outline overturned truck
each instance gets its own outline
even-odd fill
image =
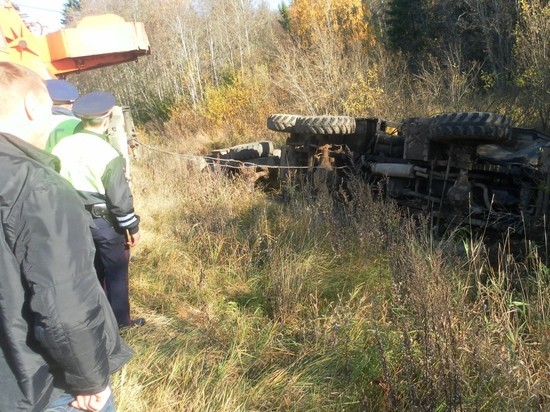
[[[275,114],[268,117],[267,128],[273,131],[289,133],[279,152],[259,157],[246,159],[246,165],[254,167],[258,177],[272,176],[274,168],[265,169],[265,164],[279,164],[278,178],[286,182],[295,174],[311,174],[320,169],[329,171],[336,183],[343,184],[350,175],[360,176],[412,213],[421,213],[430,216],[435,227],[440,229],[461,224],[495,230],[544,235],[549,207],[550,183],[550,136],[533,129],[514,127],[510,118],[501,114],[478,112],[444,113],[428,118],[408,118],[396,123],[376,118],[356,118],[341,116],[303,116]]]

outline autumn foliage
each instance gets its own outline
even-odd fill
[[[290,31],[303,42],[311,44],[321,41],[328,35],[338,37],[342,46],[346,47],[353,44],[360,44],[365,46],[374,45],[375,39],[369,22],[370,14],[368,4],[360,0],[297,0],[289,7],[290,23]]]
[[[254,0],[207,0],[196,2],[180,0],[152,3],[145,0],[82,0],[79,16],[109,12],[118,14],[128,20],[144,21],[153,53],[135,65],[125,65],[71,77],[83,91],[100,88],[112,90],[123,104],[131,105],[138,122],[155,122],[161,127],[169,120],[184,125],[189,118],[200,119],[192,122],[221,130],[233,142],[245,142],[265,131],[265,119],[270,113],[285,112],[308,115],[343,114],[359,117],[370,116],[399,120],[405,117],[426,116],[445,111],[497,111],[511,114],[521,124],[546,130],[550,123],[548,104],[548,56],[546,44],[550,32],[548,24],[548,2],[539,0],[524,1],[509,14],[511,0],[482,0],[471,2],[392,0],[287,0],[277,14]],[[197,130],[187,127],[181,133],[191,135]]]

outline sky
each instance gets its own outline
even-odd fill
[[[46,32],[54,31],[62,27],[60,21],[62,17],[61,11],[66,0],[12,0],[12,3],[19,6],[22,13],[28,14],[28,22],[39,22],[43,27]]]
[[[62,9],[66,0],[12,0],[12,3],[18,5],[23,13],[27,14],[29,22],[39,22],[42,26],[45,33],[57,30],[61,28]],[[277,10],[279,4],[284,0],[264,0],[272,10]]]

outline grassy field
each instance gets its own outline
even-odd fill
[[[176,157],[141,149],[141,157],[134,165],[133,191],[142,221],[143,241],[133,253],[130,276],[133,313],[148,318],[145,327],[123,332],[136,353],[131,363],[113,378],[119,411],[452,411],[456,410],[503,411],[549,410],[550,406],[550,276],[533,246],[526,244],[525,258],[518,263],[502,247],[489,265],[489,254],[481,242],[457,232],[442,240],[433,240],[422,222],[411,222],[392,204],[375,198],[361,181],[351,182],[352,196],[345,202],[338,201],[319,184],[310,191],[289,189],[284,202],[242,180],[195,170],[192,165]]]

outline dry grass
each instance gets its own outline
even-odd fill
[[[142,150],[142,159],[134,165],[134,189],[138,211],[143,217],[143,241],[134,254],[131,269],[133,311],[148,318],[147,326],[124,333],[136,354],[130,364],[113,379],[119,411],[221,411],[522,410],[543,410],[549,406],[549,272],[533,251],[524,262],[516,262],[501,249],[497,265],[489,265],[489,254],[481,243],[455,234],[444,241],[434,242],[420,224],[408,221],[393,205],[375,199],[369,189],[359,181],[350,183],[351,197],[342,203],[320,186],[310,192],[293,190],[284,202],[276,201],[245,181],[209,173],[199,173],[181,159]]]
[[[460,232],[436,242],[427,232],[428,225],[407,220],[394,205],[379,199],[360,181],[350,183],[351,196],[335,199],[317,178],[310,192],[287,187],[282,203],[242,180],[197,171],[195,162],[143,149],[133,169],[137,209],[143,218],[143,240],[134,253],[131,269],[132,311],[148,318],[147,326],[124,334],[137,353],[132,362],[113,378],[119,411],[367,411],[550,410],[550,299],[549,272],[533,245],[526,244],[523,260],[515,260],[505,247],[494,252]],[[451,50],[411,72],[403,55],[386,50],[382,41],[367,50],[346,52],[328,37],[309,47],[301,47],[279,30],[275,15],[261,14],[243,15],[243,10],[213,7],[219,4],[244,5],[256,2],[212,2],[211,14],[191,13],[178,2],[91,1],[88,12],[113,11],[127,18],[145,21],[154,52],[137,65],[126,65],[83,74],[76,79],[80,90],[112,90],[121,102],[131,103],[140,121],[150,121],[142,139],[180,153],[203,155],[213,148],[266,139],[282,143],[285,134],[265,131],[265,117],[272,113],[351,115],[396,120],[448,111],[493,111],[511,115],[522,125],[548,125],[547,99],[532,96],[546,95],[544,47],[527,47],[518,56],[520,86],[509,84],[502,90],[494,89],[476,64],[466,64],[460,50]],[[526,20],[526,34],[517,33],[521,42],[544,44],[544,15]]]

